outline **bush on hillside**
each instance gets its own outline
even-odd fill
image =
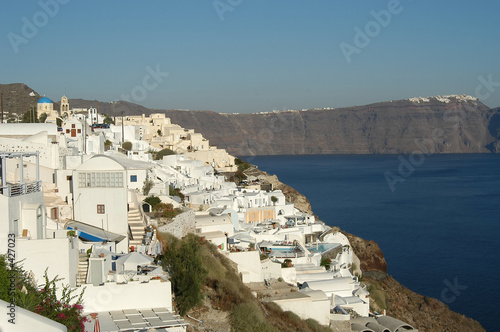
[[[170,271],[172,285],[179,314],[183,316],[192,308],[201,303],[203,296],[201,290],[207,274],[207,270],[203,266],[203,262],[200,255],[201,251],[200,239],[195,234],[190,234],[181,240],[179,240],[172,236],[168,238],[167,244],[162,261],[162,264]]]
[[[84,323],[86,319],[82,314],[83,309],[82,302],[83,291],[79,296],[72,295],[72,290],[67,286],[63,287],[61,297],[58,299],[56,295],[56,283],[62,279],[55,278],[50,280],[45,272],[44,276],[45,284],[40,290],[36,287],[26,271],[17,263],[9,262],[4,255],[0,255],[0,299],[10,303],[14,302],[16,306],[29,310],[65,325],[70,332],[78,332],[84,330]]]
[[[156,160],[162,160],[164,156],[177,154],[172,150],[167,148],[165,148],[161,150],[156,152],[157,153],[153,153],[153,159]]]
[[[235,306],[230,316],[230,320],[232,329],[234,331],[252,332],[256,331],[263,332],[276,332],[280,331],[271,325],[266,321],[262,311],[255,302],[246,302]]]

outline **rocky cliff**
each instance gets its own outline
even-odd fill
[[[175,123],[185,128],[194,129],[210,140],[211,144],[225,149],[230,153],[238,156],[261,155],[332,154],[407,154],[416,152],[431,153],[473,153],[500,152],[500,108],[490,109],[474,97],[462,95],[413,98],[338,109],[320,109],[272,112],[253,114],[225,114],[208,111],[154,110],[124,101],[115,102],[114,111],[111,103],[94,100],[70,99],[70,106],[76,108],[96,107],[101,112],[112,116],[148,114],[159,112],[164,113]],[[5,111],[21,114],[29,110],[30,106],[36,106],[36,101],[39,96],[36,92],[31,96],[32,89],[23,84],[0,84],[0,91],[4,91],[4,99]],[[61,96],[47,96],[55,101],[54,108],[58,109],[57,102]]]
[[[417,151],[428,153],[482,153],[499,151],[500,110],[496,109],[491,110],[475,98],[467,96],[445,96],[447,97],[417,98],[338,109],[331,109],[273,112],[256,114],[223,114],[207,111],[164,111],[172,121],[186,128],[192,128],[201,133],[213,144],[235,155],[286,155],[309,154],[388,154],[411,153]]]
[[[359,259],[362,276],[362,280],[367,286],[370,292],[370,301],[372,309],[379,312],[386,310],[387,314],[417,327],[420,332],[426,332],[445,331],[450,332],[473,331],[485,331],[478,322],[461,314],[451,311],[447,305],[437,299],[418,294],[403,286],[387,273],[387,264],[383,252],[375,241],[363,239],[353,234],[342,232],[348,239],[354,252]],[[287,200],[294,203],[305,212],[312,213],[311,206],[307,198],[291,187],[281,182],[276,175],[271,175],[260,170],[256,167],[252,167],[245,171],[245,174],[254,176],[273,184],[273,188],[283,190]],[[338,227],[333,227],[333,231],[337,231]]]

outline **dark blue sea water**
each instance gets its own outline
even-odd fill
[[[436,298],[448,304],[451,309],[478,320],[489,331],[493,331],[500,311],[497,301],[500,294],[500,155],[486,154],[462,154],[458,155],[438,155],[426,156],[422,163],[412,169],[402,167],[402,160],[410,161],[408,156],[386,155],[337,155],[244,157],[245,160],[257,165],[263,170],[277,175],[281,181],[295,188],[310,200],[314,212],[323,221],[366,239],[377,241],[384,253],[388,264],[389,273],[405,286],[421,294]],[[392,191],[385,176],[387,172],[402,181],[395,183]]]

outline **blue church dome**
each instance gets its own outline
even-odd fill
[[[52,102],[49,98],[43,97],[39,99],[37,103],[52,103]]]

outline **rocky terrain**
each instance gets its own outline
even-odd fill
[[[425,153],[469,153],[500,152],[500,108],[490,109],[475,99],[458,97],[440,97],[397,101],[340,109],[276,112],[261,114],[220,114],[208,111],[164,111],[171,120],[185,128],[192,128],[201,133],[213,143],[235,155],[318,154],[353,153],[411,153],[417,151]],[[387,265],[383,253],[375,242],[366,240],[346,233],[360,262],[363,279],[370,289],[373,308],[377,310],[386,309],[388,314],[418,327],[420,331],[485,331],[478,322],[452,311],[442,301],[417,294],[406,288],[387,274]],[[35,105],[39,95],[24,84],[3,84],[0,89],[4,96],[4,110],[8,113],[22,114]],[[198,319],[206,321],[205,325],[196,324],[196,320],[190,320],[193,331],[208,331],[229,330],[227,311],[222,311],[207,301],[200,311],[191,313]],[[281,189],[289,201],[293,202],[302,211],[312,213],[309,200],[294,189],[280,182],[276,176],[259,171],[255,166],[246,171],[247,175],[261,176],[276,189]],[[97,107],[100,112],[113,115],[112,104],[96,101],[70,99],[70,106],[77,108]],[[160,112],[125,102],[118,102],[115,106],[115,115]]]
[[[387,265],[383,253],[376,242],[362,239],[352,234],[344,233],[348,238],[356,254],[361,262],[361,269],[363,273],[362,281],[367,285],[370,292],[371,307],[376,311],[381,312],[385,309],[388,315],[392,316],[417,327],[421,332],[442,331],[456,332],[467,331],[485,331],[478,322],[461,314],[451,311],[448,306],[439,300],[418,294],[403,286],[391,276],[387,274]]]
[[[6,119],[10,113],[15,113],[21,115],[28,111],[32,107],[36,107],[37,101],[41,96],[26,85],[18,83],[12,84],[0,84],[0,93],[3,94],[4,110],[4,115]]]
[[[387,314],[415,326],[422,332],[446,331],[450,332],[473,331],[485,331],[478,322],[461,314],[451,311],[448,306],[439,300],[418,294],[403,286],[387,273],[387,263],[383,253],[378,244],[371,240],[366,240],[349,233],[342,232],[347,236],[356,255],[359,259],[362,273],[362,280],[367,286],[370,291],[371,308],[381,313],[385,308]],[[312,213],[308,199],[291,187],[280,182],[276,175],[270,175],[254,167],[247,170],[245,174],[256,176],[273,182],[273,188],[283,189],[288,201],[301,203],[306,202],[301,209]]]
[[[498,130],[500,126],[500,113],[498,109],[491,110],[479,101],[471,98],[449,97],[428,98],[428,101],[404,100],[338,109],[272,112],[261,114],[219,114],[214,112],[180,111],[164,111],[173,122],[201,133],[218,147],[227,149],[229,153],[242,156],[255,155],[339,154],[395,154],[419,151],[426,153],[482,153],[498,151]]]
[[[71,107],[78,108],[96,107],[100,112],[113,116],[148,114],[159,112],[164,113],[175,123],[185,128],[194,129],[220,148],[225,148],[229,153],[239,156],[262,155],[335,154],[408,154],[418,152],[427,153],[477,153],[500,152],[500,108],[491,109],[472,96],[439,96],[427,98],[416,98],[335,109],[320,109],[272,112],[253,114],[226,114],[209,111],[155,110],[124,101],[117,101],[113,110],[112,103],[93,100],[69,99]],[[23,84],[0,84],[0,91],[4,91],[5,112],[25,113],[32,106],[36,106],[37,94],[30,96],[31,89]],[[54,99],[56,110],[61,96],[47,96]]]

